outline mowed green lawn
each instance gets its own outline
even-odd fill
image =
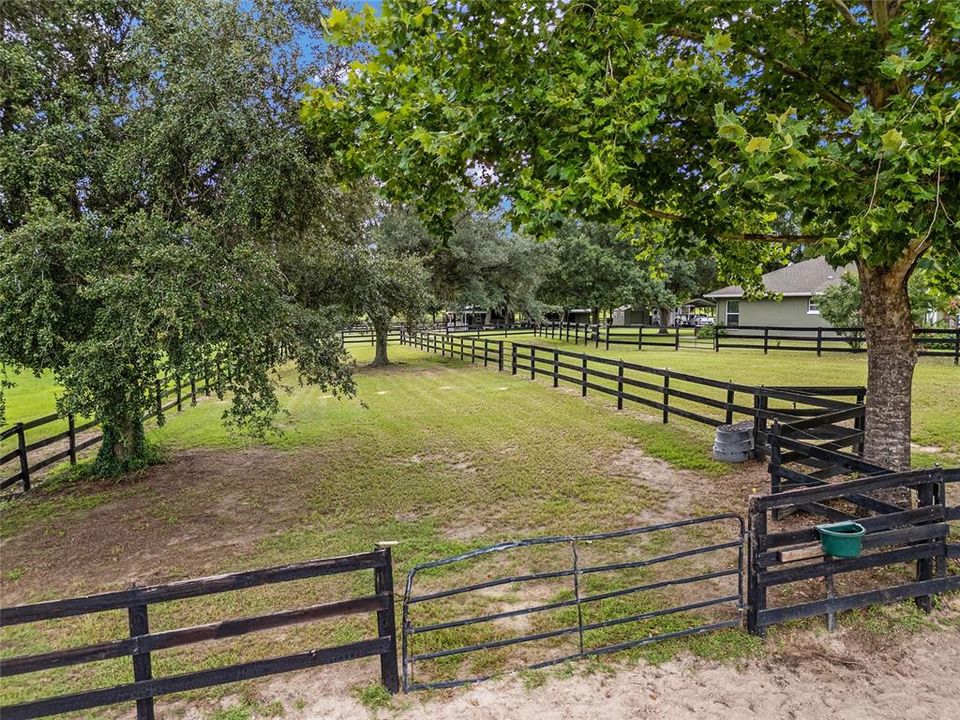
[[[259,443],[229,434],[218,422],[224,406],[213,397],[170,417],[150,438],[170,452],[170,462],[120,480],[68,482],[3,507],[1,565],[5,605],[207,574],[367,550],[378,540],[396,540],[398,588],[411,565],[516,537],[595,532],[716,511],[716,497],[687,493],[679,508],[675,502],[670,465],[632,457],[641,450],[698,472],[696,484],[728,477],[731,468],[711,461],[699,436],[680,426],[665,426],[611,410],[608,403],[553,390],[541,384],[403,348],[395,348],[396,367],[358,372],[359,397],[339,400],[315,388],[296,388],[284,399],[289,415],[280,419],[284,432]],[[369,593],[372,583],[368,573],[336,580],[293,583],[167,604],[151,610],[151,629],[161,630]],[[177,673],[309,648],[369,638],[371,618],[357,617],[156,654],[153,666],[158,674]],[[126,620],[121,612],[2,630],[2,654],[6,657],[122,637]],[[129,659],[8,678],[0,684],[0,703],[130,680]],[[422,612],[419,623],[518,604],[570,599],[570,583],[539,583],[533,600],[514,584]],[[535,647],[455,657],[421,668],[421,678],[494,672],[516,666],[529,653],[570,653],[569,637]],[[596,561],[651,555],[710,541],[710,532],[731,536],[732,526],[650,536],[588,549]],[[570,564],[568,547],[553,552],[510,555],[424,579],[428,583],[543,570],[542,562]],[[728,551],[674,565],[590,579],[589,590],[596,593],[661,577],[658,572],[693,573],[735,559]],[[711,620],[709,609],[596,631],[590,641],[603,645]],[[713,657],[756,651],[756,642],[736,632],[637,651],[660,660],[685,647]],[[647,612],[680,601],[665,594],[647,593],[595,606],[591,620]],[[516,629],[487,623],[440,635],[419,651],[502,638]],[[572,622],[569,609],[531,619],[530,631],[546,631]],[[234,688],[188,694],[188,701],[210,701]],[[360,663],[359,682],[370,683],[375,662]],[[655,482],[642,483],[632,463],[639,461]],[[748,490],[726,493],[737,506]],[[360,362],[369,361],[369,350],[357,351]]]
[[[624,360],[654,367],[668,368],[719,380],[731,380],[740,384],[777,385],[863,385],[866,381],[866,361],[863,355],[835,353],[818,357],[813,353],[772,351],[765,356],[760,350],[732,349],[713,352],[707,340],[701,349],[685,347],[678,351],[668,348],[646,348],[640,350],[624,345],[612,346],[605,351],[602,341],[597,348],[530,336],[509,336],[508,341],[527,342]],[[922,358],[916,367],[913,388],[913,417],[912,440],[920,448],[913,459],[916,465],[960,463],[960,370],[950,359]],[[50,373],[38,378],[28,373],[12,377],[16,387],[7,390],[7,424],[20,420],[27,420],[56,411],[56,386]],[[64,429],[52,423],[28,432],[28,441],[65,429],[65,422]],[[366,362],[371,348],[354,345],[354,351],[361,362]],[[299,392],[289,399],[291,409],[301,410],[300,400],[310,394]],[[2,450],[13,448],[8,440]],[[307,418],[300,426],[311,425]],[[297,442],[288,437],[284,442]],[[393,352],[406,352],[396,348]]]
[[[723,349],[715,353],[710,345],[705,343],[702,349],[686,348],[676,351],[671,348],[646,348],[640,350],[622,344],[605,349],[602,340],[598,348],[557,341],[541,337],[531,337],[522,341],[618,359],[649,366],[672,369],[714,379],[745,384],[776,386],[805,385],[866,385],[866,357],[861,354],[830,353],[818,358],[815,353],[771,350],[766,356],[761,350],[739,349]],[[949,358],[921,358],[916,366],[913,385],[912,441],[921,449],[913,454],[915,464],[927,465],[940,460],[944,464],[960,464],[960,370]]]
[[[413,564],[520,537],[603,531],[731,510],[743,513],[747,494],[762,488],[765,476],[759,463],[732,467],[709,460],[709,428],[678,420],[665,426],[644,410],[616,413],[611,397],[550,389],[546,381],[535,382],[406,348],[390,348],[396,367],[358,371],[359,397],[339,400],[315,388],[295,386],[284,398],[283,432],[259,442],[230,434],[218,423],[224,404],[207,397],[149,433],[169,454],[169,462],[123,479],[69,481],[2,508],[0,568],[5,605],[33,601],[363,551],[379,540],[396,540],[397,588]],[[373,580],[365,573],[345,578],[292,583],[161,605],[151,610],[151,629],[156,631],[367,594]],[[370,637],[371,619],[354,617],[156,653],[154,673],[168,675]],[[821,370],[817,379],[792,356],[717,355],[695,351],[627,353],[610,354],[714,377],[772,384],[855,383],[860,358],[812,359],[802,364]],[[4,658],[124,637],[126,617],[120,612],[57,621],[0,631]],[[7,678],[0,682],[0,704],[131,681],[130,659]],[[446,606],[421,609],[415,620],[421,624],[571,598],[569,582],[516,585],[457,598]],[[568,637],[534,645],[446,658],[420,668],[417,677],[447,678],[494,673],[570,649]],[[710,526],[588,546],[590,563],[642,558],[729,539],[730,528]],[[562,553],[507,555],[426,577],[426,587],[520,574],[570,562]],[[593,576],[585,590],[598,593],[732,565],[729,554],[685,558],[682,563]],[[759,643],[736,630],[642,648],[631,655],[659,662],[683,650],[721,659],[759,652]],[[725,616],[706,608],[593,631],[587,642],[602,645],[678,630]],[[691,588],[677,595],[670,589],[618,597],[590,608],[587,622],[652,612],[700,597]],[[417,640],[415,653],[514,636],[518,626],[488,622]],[[920,367],[917,383],[940,382],[939,410],[918,417],[950,416],[956,397],[955,368]],[[256,683],[243,684],[238,717],[264,716],[273,699]],[[574,622],[569,608],[532,617],[524,631],[542,633]],[[187,693],[179,699],[211,708],[233,687]],[[362,689],[375,680],[375,661],[356,663],[355,685]],[[358,362],[370,361],[369,348],[356,349]],[[274,711],[297,717],[296,704]],[[106,711],[82,713],[83,717],[113,717]],[[948,437],[928,428],[922,438]],[[858,615],[841,622],[862,623]]]

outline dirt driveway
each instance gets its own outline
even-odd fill
[[[393,700],[390,707],[372,710],[362,705],[347,687],[357,676],[339,669],[296,677],[278,678],[262,689],[265,696],[280,699],[287,708],[285,720],[522,720],[714,720],[887,720],[956,720],[960,701],[960,597],[949,597],[937,616],[948,626],[913,633],[895,632],[882,638],[843,628],[833,634],[816,631],[795,632],[769,641],[762,657],[730,664],[684,656],[656,667],[642,663],[601,665],[574,663],[567,672],[553,671],[542,684],[528,676],[515,676],[441,694],[401,696]],[[211,715],[189,710],[183,720],[198,720]]]

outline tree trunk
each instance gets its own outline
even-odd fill
[[[142,420],[137,412],[104,418],[102,424],[103,440],[94,465],[95,473],[102,476],[117,474],[146,467],[149,463],[149,455],[144,433]]]
[[[907,285],[912,268],[902,261],[891,268],[871,268],[862,263],[858,264],[862,295],[862,313],[867,350],[868,375],[867,380],[865,457],[870,461],[897,471],[907,470],[910,466],[912,380],[916,358],[912,337],[913,328]]]
[[[389,325],[383,325],[374,323],[375,341],[375,357],[371,367],[379,367],[388,366],[390,363],[387,352],[387,338],[389,330]]]
[[[668,319],[669,321],[670,308],[660,307],[658,308],[659,322],[659,334],[669,334]]]

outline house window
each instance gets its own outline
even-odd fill
[[[730,327],[737,327],[739,324],[740,315],[739,300],[728,300],[726,307],[726,325]]]
[[[808,300],[808,305],[807,314],[820,314],[819,303],[817,296],[811,296]]]

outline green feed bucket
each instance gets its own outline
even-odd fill
[[[819,532],[821,545],[825,554],[833,557],[850,558],[858,557],[861,553],[862,545],[862,539],[865,533],[865,528],[858,523],[851,521],[846,521],[837,523],[817,525],[816,528]]]

